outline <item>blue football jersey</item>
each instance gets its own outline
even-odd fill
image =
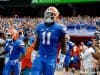
[[[5,49],[8,54],[10,51],[10,45],[11,47],[13,43],[12,39],[7,39],[5,45]]]
[[[62,36],[66,34],[66,27],[57,23],[53,23],[55,24],[50,26],[45,25],[45,23],[42,23],[38,25],[36,29],[36,34],[38,35],[39,41],[39,50],[38,48],[39,54],[46,55],[50,55],[57,56],[57,50],[58,52],[57,48],[58,50],[58,45],[60,41]]]
[[[66,51],[66,55],[70,55],[70,46],[68,42],[66,42],[66,48],[67,46]]]
[[[5,46],[5,50],[9,53],[9,60],[15,60],[19,58],[22,52],[23,55],[26,51],[24,46],[24,42],[23,41],[18,39],[18,40],[10,42],[11,43],[7,43],[9,44]]]

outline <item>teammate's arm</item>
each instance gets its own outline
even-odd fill
[[[61,38],[61,52],[62,54],[66,54],[66,41],[65,36],[64,34]]]
[[[39,41],[38,35],[36,35],[36,39],[34,45],[34,50],[32,52],[31,57],[31,61],[32,63],[38,54]]]
[[[65,56],[66,52],[66,46],[65,35],[64,35],[62,36],[61,37],[61,41],[60,39],[61,46],[61,50],[60,59],[60,63],[62,63],[63,65],[66,55]]]

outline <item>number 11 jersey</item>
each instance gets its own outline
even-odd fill
[[[39,43],[39,47],[38,49],[40,56],[41,54],[44,55],[48,55],[57,56],[58,46],[59,42],[60,44],[61,37],[65,35],[66,33],[66,27],[55,22],[53,25],[49,26],[48,26],[44,23],[39,23],[41,24],[37,25],[36,29],[36,33],[38,36]]]

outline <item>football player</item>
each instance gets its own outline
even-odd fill
[[[20,69],[21,71],[20,66],[20,61],[24,55],[26,50],[25,51],[24,42],[23,41],[18,39],[18,34],[16,30],[10,30],[13,32],[11,34],[12,38],[12,42],[11,39],[8,43],[8,44],[5,45],[5,49],[4,52],[0,52],[0,56],[1,55],[5,53],[9,53],[9,59],[7,63],[6,63],[4,68],[3,73],[2,75],[11,75],[12,71],[14,74],[15,75],[20,75]]]
[[[59,18],[59,13],[57,9],[54,7],[48,7],[44,13],[44,22],[41,23],[37,25],[36,32],[36,39],[34,49],[35,49],[33,53],[32,54],[33,58],[31,59],[33,59],[32,74],[33,75],[54,75],[56,64],[57,57],[58,51],[57,53],[58,48],[57,48],[59,43],[61,43],[61,53],[62,53],[61,55],[63,56],[63,60],[62,63],[64,62],[66,49],[65,39],[66,29],[64,26],[58,23],[57,22],[58,16]]]
[[[64,63],[65,61],[64,66],[66,73],[65,75],[70,75],[69,72],[70,65],[71,61],[71,57],[70,53],[73,47],[74,47],[74,43],[70,41],[70,35],[69,37],[66,33],[66,47],[67,45],[66,51],[66,55],[65,59]]]

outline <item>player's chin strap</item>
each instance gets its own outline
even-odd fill
[[[38,55],[38,51],[37,50],[33,50],[31,54],[31,60],[32,64],[34,60]]]

